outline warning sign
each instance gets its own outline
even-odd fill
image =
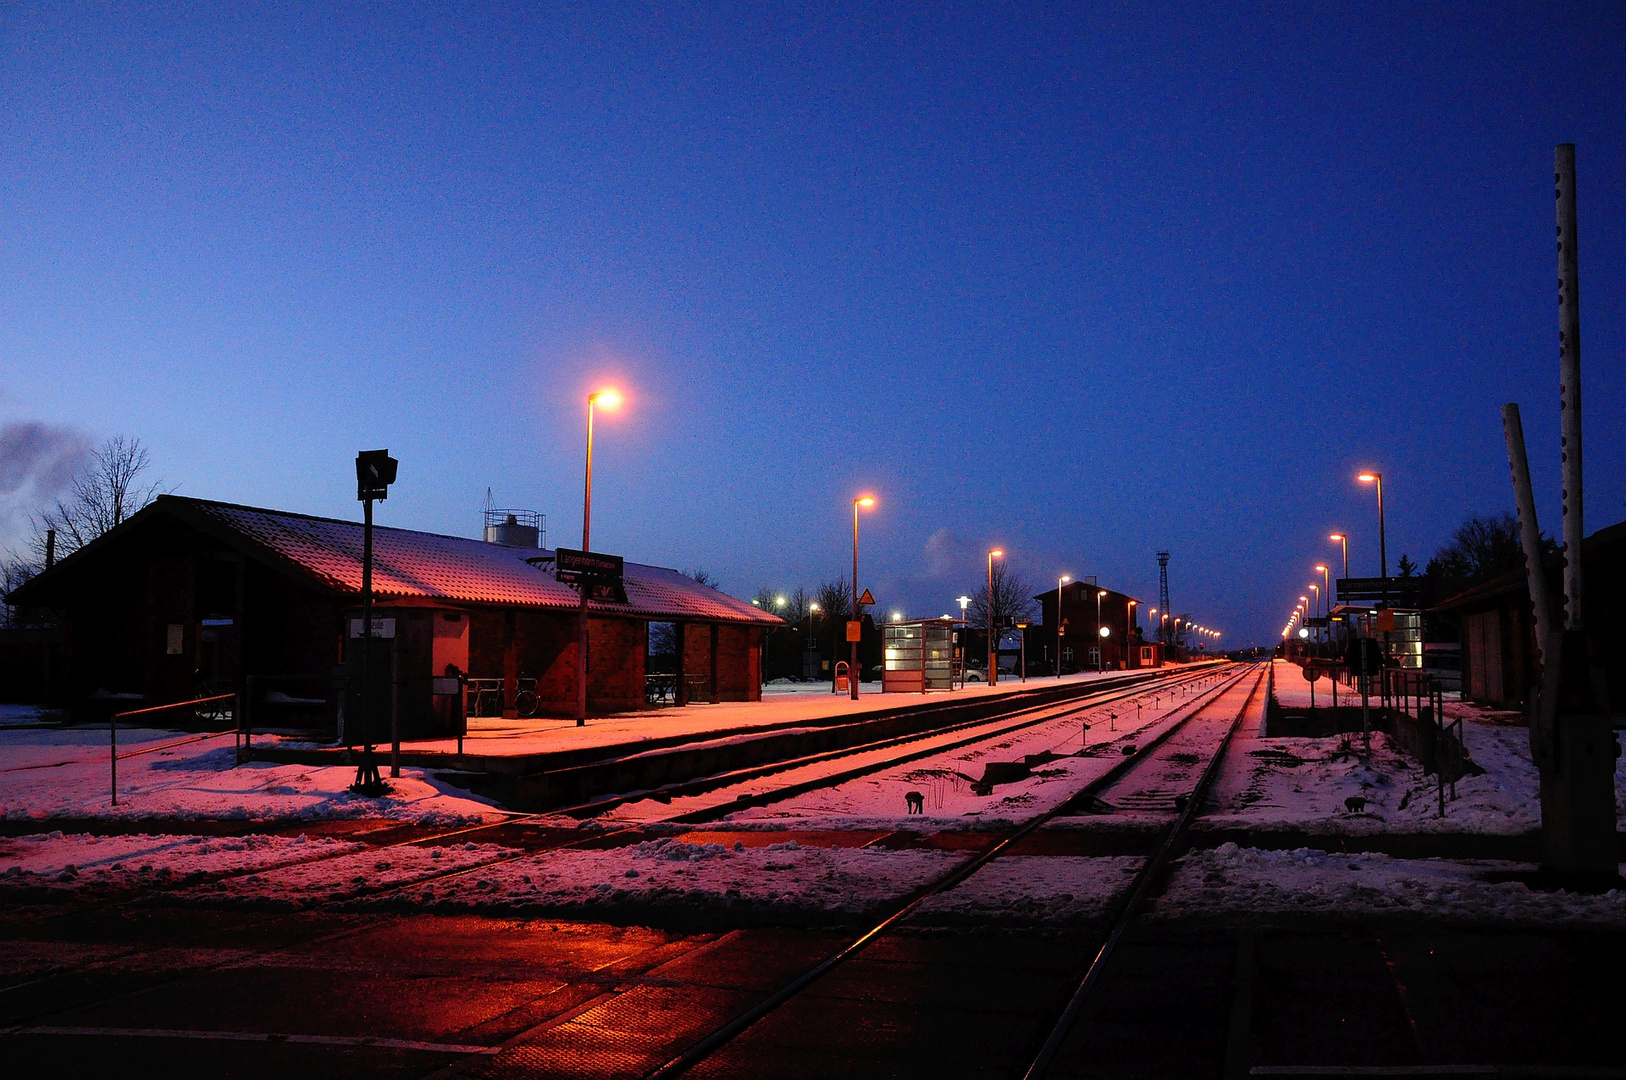
[[[865,605],[872,606],[877,603],[874,599],[870,590],[866,588],[863,592],[858,601],[858,605]]]

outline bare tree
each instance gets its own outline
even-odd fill
[[[142,478],[150,467],[150,453],[138,438],[115,435],[94,451],[87,467],[76,476],[66,497],[56,500],[55,506],[36,515],[33,544],[37,560],[43,565],[47,531],[56,532],[56,551],[59,557],[69,554],[109,531],[150,503],[162,490],[161,482],[148,482]]]
[[[720,589],[721,580],[703,568],[696,568],[684,571],[685,575],[700,584],[715,589]]]
[[[992,613],[995,624],[1000,624],[1005,618],[1013,618],[1019,622],[1032,619],[1037,609],[1032,597],[1034,591],[1030,583],[1020,573],[1013,570],[1004,561],[994,563],[992,574]],[[987,627],[990,613],[990,591],[986,582],[974,595],[967,614],[969,625],[976,627]]]

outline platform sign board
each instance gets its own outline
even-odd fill
[[[861,642],[862,621],[848,621],[846,624],[846,641],[851,642]]]
[[[392,617],[373,617],[371,637],[378,639],[393,639],[396,635],[396,619]],[[349,637],[358,639],[362,637],[363,618],[350,618]]]
[[[622,556],[560,548],[555,551],[555,579],[562,583],[577,585],[591,599],[627,603],[627,597],[624,588],[624,561]]]
[[[1411,607],[1418,605],[1424,583],[1420,578],[1377,577],[1373,578],[1340,578],[1335,580],[1338,602],[1345,603],[1384,601],[1393,606]]]

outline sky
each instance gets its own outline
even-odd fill
[[[15,546],[83,448],[117,434],[141,438],[166,489],[193,496],[355,519],[354,452],[387,447],[402,465],[379,523],[477,536],[483,500],[545,512],[550,543],[579,544],[587,393],[613,384],[627,401],[595,427],[593,547],[648,563],[709,570],[736,596],[851,575],[851,498],[876,495],[861,522],[861,581],[887,610],[937,616],[978,585],[993,545],[1038,589],[1069,573],[1157,602],[1156,550],[1169,550],[1172,605],[1238,644],[1272,641],[1337,529],[1350,533],[1352,574],[1377,574],[1376,500],[1356,472],[1384,472],[1389,558],[1427,559],[1467,515],[1513,508],[1498,407],[1521,402],[1543,528],[1559,533],[1554,144],[1577,143],[1588,531],[1626,518],[1626,317],[1626,8],[1619,4],[905,5],[18,5],[0,12],[0,440],[0,542]]]

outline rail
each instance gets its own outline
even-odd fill
[[[1034,1060],[1023,1075],[1023,1080],[1041,1080],[1058,1053],[1083,1005],[1098,983],[1114,951],[1150,894],[1164,868],[1185,842],[1191,825],[1217,775],[1226,750],[1262,685],[1273,685],[1267,664],[1267,674],[1258,680],[1239,709],[1227,732],[1186,801],[1182,810],[1153,857],[1144,864],[1106,939],[1102,944]]]
[[[235,693],[229,693],[115,713],[111,716],[109,725],[110,741],[110,773],[111,805],[116,807],[118,803],[117,784],[117,725],[121,718],[151,714],[179,708],[192,707],[227,700],[232,700],[234,718],[241,718],[241,713]],[[135,757],[146,750],[126,755]]]
[[[646,1080],[669,1080],[684,1073],[876,940],[879,936],[916,911],[926,900],[959,884],[1035,830],[1104,789],[1150,757],[1152,753],[1210,705],[1213,699],[1246,676],[1246,671],[1221,679],[1186,705],[1188,712],[1060,805],[1028,819],[987,850],[914,893],[870,929],[756,1005],[713,1032],[647,1076]]]

